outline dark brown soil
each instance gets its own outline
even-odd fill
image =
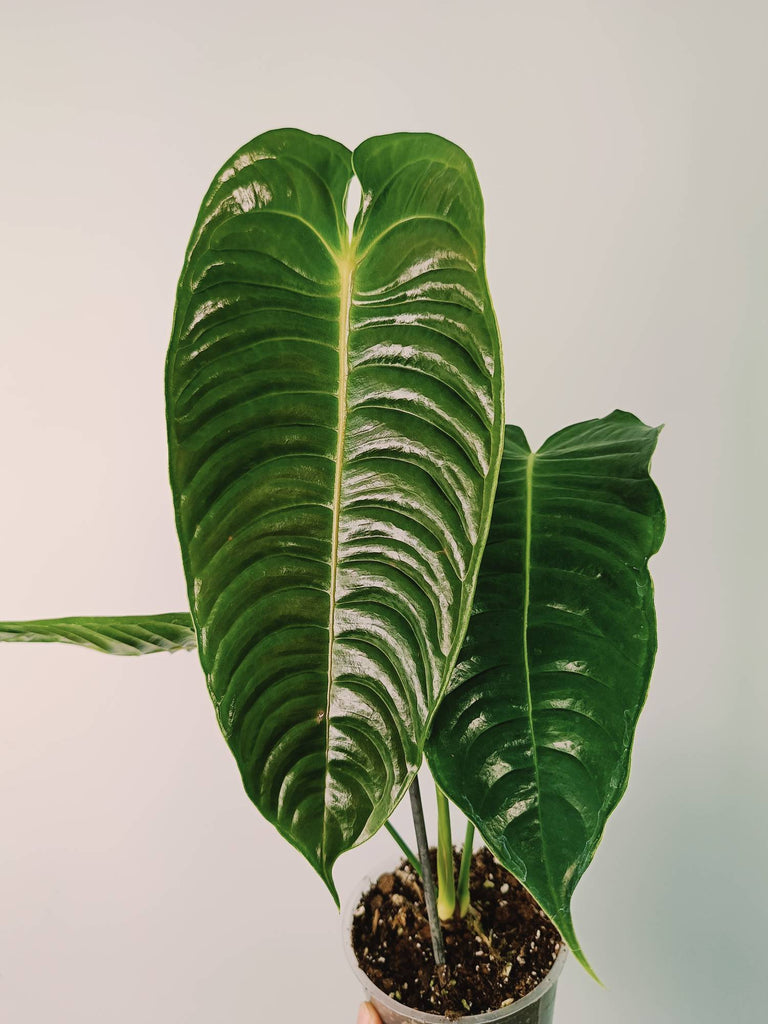
[[[470,910],[464,919],[443,923],[448,977],[443,985],[437,977],[421,881],[406,860],[392,873],[384,874],[362,898],[353,918],[352,941],[361,968],[380,989],[409,1007],[453,1017],[493,1010],[522,998],[544,978],[555,961],[561,945],[560,934],[523,886],[483,848],[474,854],[470,880]]]

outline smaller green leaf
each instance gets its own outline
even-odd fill
[[[195,650],[197,646],[196,636],[189,613],[168,613],[149,616],[87,617],[0,622],[0,642],[60,642],[81,646],[112,655],[131,656],[183,650]]]
[[[645,699],[656,648],[653,588],[646,562],[662,543],[664,516],[661,498],[647,471],[659,431],[618,410],[607,417],[574,425],[556,433],[534,454],[519,427],[508,426],[492,522],[463,649],[433,723],[426,753],[438,786],[474,821],[490,849],[528,888],[560,930],[578,960],[592,973],[575,935],[569,908],[574,888],[594,855],[607,819],[626,788],[635,725]]]

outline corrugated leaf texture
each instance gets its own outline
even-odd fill
[[[83,617],[22,621],[0,622],[0,642],[61,642],[85,647],[104,653],[116,655],[139,655],[195,649],[197,645],[193,626],[189,613],[169,613],[147,616]]]
[[[398,803],[420,762],[426,728],[456,657],[468,614],[491,509],[500,455],[502,377],[498,336],[483,269],[482,200],[471,162],[459,148],[433,135],[396,135],[370,139],[353,152],[328,139],[290,129],[263,134],[237,152],[217,175],[203,203],[184,263],[167,366],[168,437],[177,523],[202,662],[222,730],[239,764],[247,792],[268,819],[305,854],[333,890],[331,867],[340,853],[374,834]],[[353,173],[361,181],[362,201],[351,236],[345,218],[345,197]]]
[[[441,789],[474,821],[493,853],[526,885],[557,925],[578,958],[588,967],[572,926],[570,904],[574,888],[593,856],[608,817],[625,790],[636,721],[645,700],[656,647],[653,587],[646,563],[662,542],[665,516],[658,492],[648,473],[658,433],[627,413],[618,412],[559,431],[533,454],[520,428],[508,426],[495,508],[466,639],[447,692],[434,719],[426,753]]]

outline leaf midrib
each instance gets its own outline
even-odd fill
[[[334,663],[335,625],[339,530],[343,461],[348,413],[347,405],[348,367],[348,351],[351,326],[351,300],[355,265],[353,246],[348,244],[336,258],[340,282],[340,302],[338,347],[339,365],[337,438],[332,515],[329,604],[329,632],[327,700],[325,714],[325,770],[321,843],[321,857],[325,862],[328,816],[328,788],[330,773],[330,734],[331,700],[334,683]]]
[[[525,539],[523,565],[524,590],[523,595],[522,638],[522,651],[527,703],[528,716],[538,809],[538,816],[543,861],[548,885],[554,904],[557,900],[546,850],[545,836],[542,815],[541,785],[533,713],[533,705],[528,647],[528,625],[530,601],[533,493],[533,472],[536,456],[536,452],[529,452],[526,461],[525,486]]]

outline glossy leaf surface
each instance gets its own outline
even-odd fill
[[[605,418],[578,424],[557,433],[533,454],[520,428],[508,426],[495,508],[466,639],[447,692],[434,719],[426,754],[438,783],[478,827],[491,850],[532,892],[586,967],[571,921],[570,903],[574,888],[593,856],[608,817],[625,789],[636,721],[645,699],[656,648],[653,590],[646,562],[662,543],[664,510],[647,468],[659,433],[629,414],[617,411]]]
[[[169,613],[151,616],[92,617],[75,617],[14,622],[0,622],[0,642],[60,642],[87,647],[100,652],[116,655],[138,655],[196,649],[197,643],[191,618],[188,613]]]
[[[237,759],[247,792],[268,819],[304,853],[333,890],[331,867],[340,853],[375,833],[401,798],[421,759],[426,726],[458,652],[487,528],[501,449],[501,371],[498,338],[483,269],[482,201],[472,165],[462,150],[434,135],[397,135],[370,139],[353,152],[325,138],[283,129],[261,136],[242,148],[219,172],[204,201],[183,267],[167,368],[167,399],[171,479],[190,599],[200,641],[200,655],[222,730]],[[344,200],[354,171],[362,187],[362,203],[350,238]]]

